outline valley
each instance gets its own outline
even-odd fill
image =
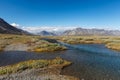
[[[120,62],[119,55],[120,57],[120,47],[120,42],[119,31],[109,31],[97,29],[87,29],[77,28],[72,30],[68,30],[62,33],[62,31],[58,36],[57,34],[51,32],[46,31],[42,31],[38,34],[34,34],[14,27],[5,22],[2,18],[0,22],[2,24],[3,24],[1,29],[0,36],[0,79],[3,80],[11,80],[9,79],[16,80],[22,80],[26,79],[29,80],[33,79],[34,80],[38,79],[43,80],[101,80],[105,79],[112,80],[119,80],[119,67],[120,67],[118,63]],[[116,59],[112,58],[115,57]],[[115,69],[116,71],[113,70]]]

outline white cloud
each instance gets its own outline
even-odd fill
[[[58,26],[54,27],[48,26],[34,27],[27,27],[25,26],[23,27],[16,23],[12,23],[11,25],[15,27],[19,28],[32,33],[37,33],[43,31],[56,32],[62,32],[66,30],[70,30],[78,27],[62,27]]]
[[[15,27],[19,27],[21,25],[14,23],[10,24]]]
[[[11,25],[18,28],[22,29],[31,33],[38,33],[42,31],[56,32],[63,32],[67,30],[71,30],[79,27],[80,26],[74,26],[76,27],[71,26],[67,27],[59,26],[54,27],[50,26],[42,26],[36,27],[38,26],[34,27],[26,27],[28,26],[24,27],[23,27],[16,23],[12,23]],[[99,29],[112,30],[120,30],[120,28],[118,27],[115,28],[103,26],[104,27],[97,27],[98,30]],[[97,28],[95,27],[89,27],[85,28],[85,26],[83,27],[86,29],[92,29]],[[82,27],[81,26],[81,28],[82,28]]]
[[[49,27],[45,26],[47,27],[22,27],[22,29],[32,33],[37,33],[41,31],[45,31],[44,30],[46,31],[53,32],[62,32],[66,30],[70,30],[78,27]]]

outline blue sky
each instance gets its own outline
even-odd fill
[[[99,28],[103,28],[116,29],[120,29],[120,0],[0,0],[0,17],[4,19],[10,23],[14,23],[13,22],[20,24],[22,26],[81,26],[85,28],[94,28],[92,27]]]

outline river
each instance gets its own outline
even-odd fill
[[[73,64],[63,69],[61,74],[69,75],[78,77],[82,80],[120,80],[120,52],[114,51],[107,48],[102,44],[81,44],[77,45],[68,45],[69,49],[70,50],[62,51],[53,52],[45,53],[36,53],[32,52],[16,51],[0,52],[0,66],[3,66],[12,64],[23,61],[33,59],[51,59],[56,57],[59,56],[63,58],[72,62]]]

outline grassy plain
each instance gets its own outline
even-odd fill
[[[52,43],[45,40],[43,40],[41,36],[35,36],[21,35],[14,35],[4,34],[0,34],[0,51],[3,51],[5,47],[9,46],[7,45],[16,44],[23,44],[27,45],[28,49],[27,51],[31,51],[44,52],[55,51],[64,50],[68,49],[64,46],[62,46],[57,43]]]
[[[36,36],[20,35],[14,35],[4,34],[0,34],[0,51],[4,50],[4,49],[7,45],[20,43],[25,44],[28,46],[28,50],[27,51],[45,52],[57,51],[61,50],[65,50],[67,49],[66,47],[61,45],[57,43],[52,43],[48,41],[41,39],[43,38],[54,39],[58,41],[60,41],[71,44],[105,44],[106,47],[114,50],[120,51],[120,37],[118,36]]]

